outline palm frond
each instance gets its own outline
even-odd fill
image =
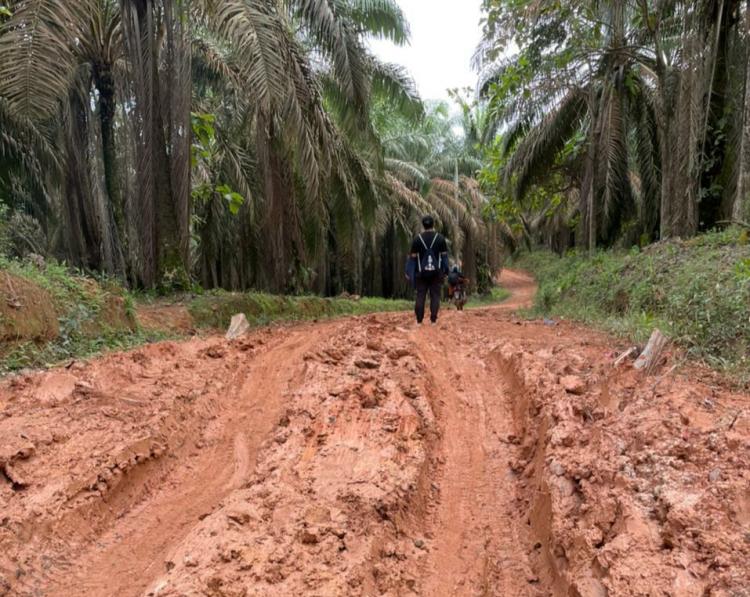
[[[410,35],[409,25],[399,4],[394,0],[339,0],[339,4],[346,12],[359,31],[381,39],[387,39],[398,45],[403,45],[408,43]]]
[[[0,26],[0,54],[3,58],[0,67],[0,95],[6,98],[14,111],[39,121],[45,120],[55,115],[65,97],[76,69],[75,46],[79,37],[83,37],[83,30],[87,15],[93,11],[92,0],[62,3],[55,0],[19,0],[12,5],[12,17]]]
[[[517,199],[522,198],[530,186],[545,175],[546,169],[551,166],[556,156],[581,123],[585,110],[585,94],[580,90],[574,90],[568,94],[555,111],[549,114],[540,125],[531,130],[518,147],[506,166],[505,177],[507,183],[514,182],[514,193]]]
[[[424,114],[424,107],[413,79],[406,69],[398,65],[383,62],[371,56],[370,67],[372,79],[373,93],[387,99],[401,111],[406,117],[414,119],[421,118]]]
[[[401,180],[413,188],[421,188],[428,180],[428,173],[416,163],[390,158],[385,158],[385,166],[387,170],[393,173]]]

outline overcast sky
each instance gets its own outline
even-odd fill
[[[481,37],[481,30],[479,25],[481,0],[398,0],[409,22],[411,29],[411,45],[406,47],[398,47],[386,42],[372,41],[372,48],[381,59],[400,64],[408,68],[415,80],[423,99],[447,99],[446,89],[467,86],[474,88],[478,77],[471,67],[471,59]]]

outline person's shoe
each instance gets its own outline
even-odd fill
[[[437,320],[431,320],[431,325],[437,325]]]

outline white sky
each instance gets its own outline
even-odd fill
[[[447,89],[458,87],[476,87],[477,75],[471,67],[471,59],[481,38],[480,19],[481,0],[398,0],[411,28],[411,46],[400,47],[378,40],[371,42],[372,49],[382,60],[403,65],[410,71],[416,82],[423,99],[447,99]]]

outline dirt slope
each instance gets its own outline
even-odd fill
[[[747,595],[750,584],[750,421],[746,399],[707,381],[694,381],[695,371],[647,379],[612,366],[613,340],[568,324],[553,326],[515,321],[510,313],[533,297],[534,283],[521,273],[505,272],[503,281],[515,294],[504,306],[460,313],[447,311],[437,327],[415,327],[407,315],[381,315],[263,330],[230,344],[219,338],[156,345],[57,370],[0,381],[0,595],[81,596],[290,596],[423,595],[427,596],[604,595]]]

